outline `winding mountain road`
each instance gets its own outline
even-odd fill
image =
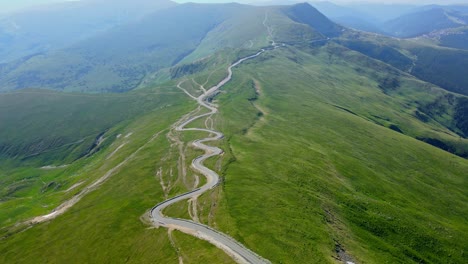
[[[240,59],[228,67],[228,75],[216,85],[206,91],[198,97],[194,97],[185,91],[188,95],[197,101],[199,105],[211,111],[207,113],[193,116],[188,118],[184,117],[175,124],[180,124],[174,128],[178,131],[200,131],[210,133],[209,137],[194,141],[193,144],[196,148],[204,150],[205,154],[199,156],[192,161],[192,167],[207,178],[207,183],[201,187],[191,191],[172,198],[158,204],[151,209],[150,213],[153,224],[157,226],[161,226],[177,230],[197,237],[208,241],[223,250],[232,257],[239,263],[271,263],[247,248],[232,238],[206,225],[183,219],[172,218],[164,216],[162,212],[167,207],[180,201],[197,197],[218,185],[220,178],[216,172],[203,165],[204,161],[212,157],[222,154],[224,152],[219,148],[206,145],[203,143],[223,139],[223,134],[217,131],[199,128],[184,128],[189,124],[198,119],[215,114],[219,111],[216,106],[208,102],[208,98],[216,93],[223,86],[231,80],[233,74],[232,69],[243,62],[261,55],[266,49],[262,49],[258,53]]]

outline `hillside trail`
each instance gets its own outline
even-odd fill
[[[224,136],[222,133],[213,129],[213,120],[210,118],[218,112],[218,106],[210,102],[210,99],[218,93],[220,89],[232,79],[233,73],[232,69],[245,61],[255,58],[270,49],[275,49],[279,47],[273,39],[273,28],[267,25],[268,19],[268,13],[266,13],[263,23],[267,31],[267,38],[271,48],[262,49],[256,53],[242,58],[238,60],[227,68],[228,75],[217,84],[207,90],[204,86],[201,95],[197,97],[191,94],[181,86],[184,81],[178,82],[177,87],[197,102],[199,106],[208,110],[208,113],[194,113],[185,115],[173,125],[173,129],[180,132],[189,131],[196,131],[209,133],[207,137],[195,140],[193,146],[204,151],[204,154],[195,158],[191,164],[192,169],[206,177],[207,181],[205,185],[169,199],[158,204],[150,210],[150,218],[153,224],[157,227],[161,226],[173,230],[177,230],[207,241],[211,243],[224,251],[238,263],[270,263],[270,262],[247,248],[237,241],[227,235],[197,221],[192,221],[184,219],[167,217],[163,214],[163,210],[171,205],[184,200],[188,200],[192,203],[202,194],[215,188],[220,182],[220,177],[215,171],[208,168],[204,165],[204,161],[212,157],[221,155],[223,152],[220,148],[207,145],[203,143],[221,140]],[[187,126],[193,122],[202,118],[207,118],[205,121],[205,128],[188,128]],[[198,219],[198,217],[192,217],[192,218]],[[201,87],[204,85],[197,84]],[[194,213],[195,209],[190,213]]]
[[[277,45],[275,41],[274,40],[274,28],[270,25],[268,25],[268,17],[269,19],[268,13],[269,15],[268,10],[265,14],[265,17],[262,23],[264,24],[262,25],[266,28],[268,37],[267,37],[269,42],[271,43],[271,46],[276,47]]]
[[[157,138],[163,131],[159,131],[153,135],[150,139],[122,161],[115,166],[110,169],[102,176],[84,188],[71,198],[58,206],[50,213],[45,215],[41,215],[33,218],[24,222],[19,223],[15,226],[27,226],[28,229],[34,225],[52,220],[68,211],[72,207],[78,203],[81,199],[91,192],[96,190],[104,183],[110,178],[114,175],[123,167],[137,156],[141,150],[145,148]],[[128,143],[128,140],[121,145],[112,153],[109,155],[114,155],[122,146]],[[78,185],[74,185],[65,192],[67,192],[79,186]],[[131,132],[125,137],[127,138],[131,136]],[[80,185],[84,182],[80,182],[79,185]]]
[[[219,112],[217,106],[207,101],[220,90],[219,89],[231,80],[233,74],[232,69],[246,60],[252,59],[264,53],[265,48],[254,54],[240,59],[228,67],[228,75],[216,85],[206,90],[199,98],[189,94],[179,83],[177,87],[196,100],[199,105],[207,109],[207,113],[189,115],[184,116],[177,122],[174,125],[175,130],[180,132],[189,131],[199,131],[209,133],[208,137],[196,140],[192,143],[195,147],[204,151],[203,155],[199,156],[192,161],[191,165],[193,169],[206,177],[207,183],[201,187],[175,197],[169,199],[153,207],[150,212],[150,218],[155,226],[162,226],[183,232],[208,241],[223,250],[235,260],[239,263],[270,263],[270,262],[248,249],[232,238],[208,226],[192,221],[181,219],[167,217],[162,214],[163,210],[169,206],[183,200],[194,199],[217,186],[220,182],[220,177],[216,172],[203,165],[204,161],[208,159],[222,154],[224,152],[219,148],[203,144],[207,142],[219,140],[223,138],[223,134],[210,128],[185,128],[190,124],[199,119],[211,116]]]

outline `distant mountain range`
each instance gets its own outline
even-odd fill
[[[345,26],[359,30],[377,33],[395,37],[405,38],[409,38],[432,34],[434,36],[442,36],[442,40],[438,37],[436,43],[445,46],[459,48],[467,48],[462,42],[466,37],[463,30],[447,30],[449,29],[462,28],[468,24],[468,5],[449,5],[445,6],[437,5],[418,6],[414,5],[357,4],[339,6],[330,2],[315,2],[311,3],[320,11],[336,22]]]
[[[148,83],[160,71],[174,66],[180,62],[185,63],[199,59],[225,48],[258,48],[267,44],[263,26],[264,16],[259,14],[264,7],[256,7],[238,4],[221,5],[177,4],[164,0],[156,1],[140,0],[138,4],[120,0],[108,8],[103,1],[71,2],[11,15],[3,19],[1,40],[0,61],[5,61],[0,66],[0,91],[4,91],[28,88],[44,88],[68,91],[93,92],[122,92],[134,89]],[[462,26],[466,19],[464,6],[452,6],[448,7],[432,6],[415,8],[410,5],[387,6],[381,5],[338,6],[327,2],[314,4],[332,19],[343,21],[342,26],[334,23],[316,9],[307,4],[271,7],[273,19],[279,24],[275,30],[276,40],[286,43],[299,42],[337,37],[347,30],[344,26],[394,36],[415,36],[432,32],[431,38],[425,38],[420,47],[411,49],[410,53],[418,57],[404,56],[409,65],[425,65],[423,56],[431,56],[439,51],[420,53],[415,50],[432,50],[424,46],[435,44],[465,48],[466,28],[451,31],[446,28]],[[445,63],[441,65],[442,71],[449,69],[450,77],[441,78],[432,72],[440,69],[436,66],[423,67],[412,73],[425,80],[431,81],[449,90],[467,94],[467,81],[463,74],[453,74],[461,69],[449,67]],[[451,64],[463,67],[467,63],[462,56],[457,59],[454,55]],[[402,70],[417,69],[406,65]],[[386,57],[389,62],[400,60]],[[400,15],[412,9],[412,13]],[[390,18],[394,18],[386,22],[379,22]]]
[[[147,0],[128,1],[124,0],[113,1],[111,6],[105,0],[88,0],[84,1],[72,1],[44,6],[6,15],[0,16],[0,64],[27,56],[40,54],[66,48],[120,26],[124,26],[130,23],[136,23],[144,17],[158,10],[176,6],[175,2],[164,0],[151,1]],[[390,5],[382,4],[355,4],[339,5],[325,1],[310,3],[333,21],[346,27],[369,32],[373,32],[390,36],[406,38],[422,36],[434,33],[430,37],[434,43],[439,45],[459,48],[464,47],[463,41],[466,36],[463,30],[446,30],[466,26],[468,19],[468,6],[458,5],[443,6],[437,5],[419,6],[411,4]],[[262,5],[283,4],[290,4],[298,1],[286,1],[277,1],[261,2]]]
[[[395,19],[385,22],[382,27],[384,31],[393,36],[406,38],[419,36],[430,33],[435,31],[464,26],[468,24],[468,6],[429,6],[420,8],[413,12],[399,17]]]
[[[165,9],[94,35],[64,48],[34,53],[11,62],[0,65],[0,91],[28,88],[46,88],[59,90],[89,92],[123,92],[136,88],[150,75],[161,69],[173,66],[182,60],[186,61],[195,60],[224,48],[238,48],[243,47],[256,48],[267,45],[263,24],[264,19],[263,8],[237,4],[215,5],[184,4]],[[304,4],[291,7],[278,7],[271,12],[282,22],[276,33],[278,40],[290,43],[296,41],[323,39],[340,35],[343,28],[335,24],[309,5]],[[76,28],[71,24],[63,27],[63,32],[68,28]],[[171,3],[160,2],[165,7]],[[27,21],[33,24],[34,17]],[[15,49],[15,45],[10,45],[10,49]],[[313,27],[301,25],[313,25]]]

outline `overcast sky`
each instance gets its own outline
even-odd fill
[[[68,0],[0,0],[0,13],[8,12],[32,6],[45,4],[57,2],[63,2]],[[395,3],[418,4],[432,4],[436,3],[441,4],[460,3],[464,3],[468,4],[468,0],[363,0],[365,1],[359,0],[331,0],[331,2],[340,3],[360,2],[383,3]],[[234,2],[237,0],[173,0],[179,2],[211,2],[209,3],[218,2]],[[269,0],[241,0],[237,2],[256,2],[267,1]],[[109,0],[110,2],[113,0]],[[307,0],[303,0],[304,2]]]

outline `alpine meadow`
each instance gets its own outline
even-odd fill
[[[59,2],[0,14],[0,263],[454,263],[466,263],[468,247],[468,5],[424,5],[311,2],[219,3],[178,3],[165,0],[86,0]]]

